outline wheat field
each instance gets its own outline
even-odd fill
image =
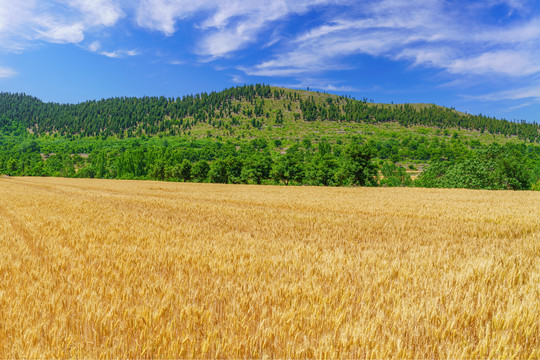
[[[252,186],[44,178],[0,178],[0,358],[478,358],[540,359],[540,192],[477,191],[401,188],[340,188]]]

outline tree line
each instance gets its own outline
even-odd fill
[[[325,139],[315,144],[306,138],[286,148],[277,147],[278,141],[271,143],[261,138],[243,142],[184,139],[173,143],[169,139],[150,138],[115,140],[90,140],[86,141],[61,138],[48,143],[39,138],[26,135],[20,136],[15,134],[0,136],[0,173],[10,175],[79,177],[88,178],[165,180],[240,184],[265,184],[343,186],[409,186],[486,189],[507,189],[522,190],[530,188],[540,180],[540,147],[533,145],[498,144],[467,146],[459,139],[451,139],[437,144],[433,141],[425,147],[432,155],[429,166],[413,182],[407,165],[393,156],[384,141],[365,140],[357,136],[345,144],[332,144]],[[418,143],[418,139],[405,139],[401,142],[424,152]]]

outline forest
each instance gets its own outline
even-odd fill
[[[420,104],[377,104],[367,99],[360,100],[321,93],[278,88],[258,84],[231,88],[224,91],[191,95],[176,99],[161,97],[117,98],[73,104],[46,103],[25,94],[0,93],[0,173],[13,176],[52,176],[121,179],[142,179],[223,183],[341,186],[410,186],[485,189],[538,189],[540,185],[540,127],[537,123],[515,122],[478,115],[470,115],[436,105]],[[394,126],[396,131],[378,131],[386,126]]]

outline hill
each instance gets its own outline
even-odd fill
[[[232,88],[217,92],[190,95],[175,99],[162,97],[114,98],[75,104],[45,103],[36,98],[23,94],[0,93],[0,173],[16,175],[151,179],[161,180],[328,185],[375,185],[398,186],[410,185],[485,188],[528,188],[540,178],[540,127],[535,123],[515,122],[479,115],[472,115],[432,104],[377,104],[367,99],[358,100],[324,93],[278,88],[258,84]],[[435,162],[445,166],[430,166],[436,173],[422,171]],[[411,181],[419,174],[421,179],[416,182]]]
[[[162,97],[116,98],[73,104],[44,103],[38,99],[24,94],[0,93],[0,116],[20,122],[30,131],[37,134],[58,133],[62,135],[79,134],[86,136],[104,135],[109,136],[168,135],[183,135],[205,123],[222,136],[234,134],[246,124],[258,129],[274,125],[278,126],[300,120],[307,122],[321,121],[333,123],[360,124],[376,124],[396,122],[405,127],[420,125],[442,129],[452,128],[472,130],[506,136],[514,136],[530,142],[540,141],[540,127],[537,123],[515,122],[479,115],[469,115],[444,107],[427,104],[375,104],[367,99],[359,100],[322,93],[278,88],[259,84],[232,88],[217,92],[197,94],[174,99]]]

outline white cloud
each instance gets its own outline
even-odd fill
[[[87,32],[104,27],[114,26],[125,15],[116,0],[28,0],[22,1],[0,0],[0,47],[12,51],[20,51],[38,41],[43,41],[57,43],[79,43],[84,40]]]
[[[96,40],[85,47],[88,50],[110,58],[123,58],[127,57],[136,56],[140,53],[136,50],[132,50],[120,49],[112,51],[108,51],[102,50],[101,42]]]
[[[17,72],[11,68],[5,67],[0,66],[0,79],[3,78],[11,78],[16,76],[17,74]]]
[[[27,29],[24,21],[33,17],[33,10],[36,6],[34,0],[22,1],[0,0],[0,48],[6,48],[15,51],[21,51],[24,47],[23,43],[26,39],[26,35]]]
[[[413,65],[425,65],[439,67],[449,66],[448,65],[453,56],[455,56],[453,48],[442,46],[440,48],[434,47],[430,47],[422,48],[422,47],[411,49],[403,49],[396,57],[396,59],[407,59],[413,62]]]
[[[140,0],[136,13],[136,19],[139,26],[163,32],[166,36],[172,36],[176,31],[176,21],[183,19],[191,15],[205,6],[205,0],[199,2],[195,0],[193,1],[185,0],[187,1],[161,0]]]
[[[101,43],[99,41],[95,41],[88,45],[88,50],[92,52],[96,52],[101,49]]]
[[[526,99],[533,100],[536,102],[540,102],[540,84],[534,84],[534,85],[523,87],[497,92],[476,96],[471,96],[470,99],[483,100],[493,101],[508,100],[522,100]]]
[[[232,75],[231,80],[233,83],[238,84],[245,84],[246,82],[244,78],[242,76],[238,75]]]
[[[122,18],[125,15],[119,4],[112,0],[72,0],[67,2],[69,6],[79,11],[82,21],[89,26],[112,26],[116,24],[118,20]]]
[[[39,28],[35,30],[36,37],[52,43],[79,43],[84,40],[84,26],[80,23],[66,24],[60,23],[53,19],[45,17],[39,20],[36,20],[35,24],[39,26]]]
[[[488,74],[495,73],[513,76],[522,76],[529,75],[540,72],[540,62],[530,53],[521,51],[501,50],[490,52],[485,52],[475,57],[453,60],[447,67],[448,71],[460,74],[466,73],[479,74]]]
[[[135,50],[116,50],[111,52],[103,51],[99,53],[110,58],[121,58],[135,56],[140,54]]]

